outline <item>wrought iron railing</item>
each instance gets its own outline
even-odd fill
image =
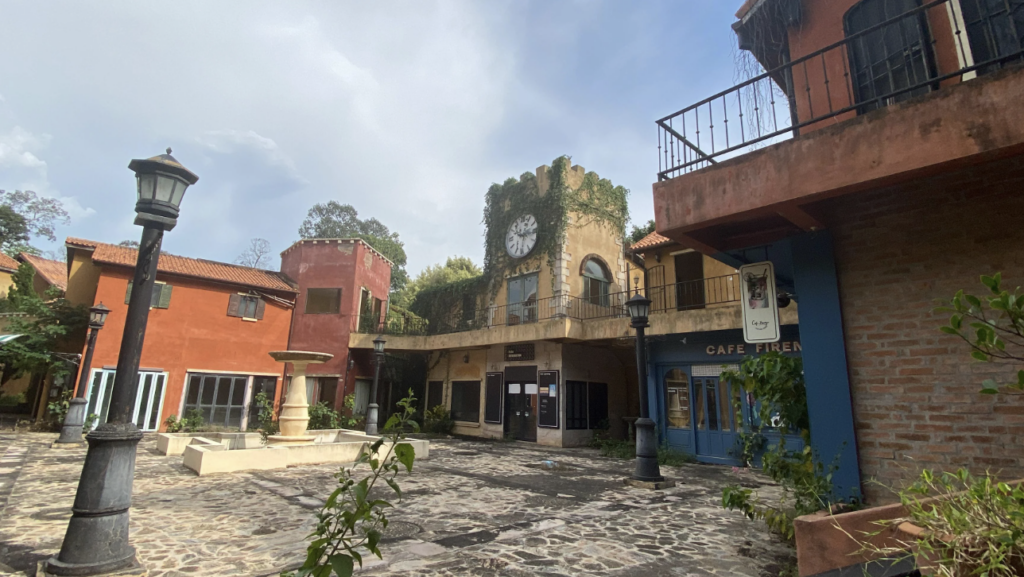
[[[843,40],[784,64],[658,120],[659,181],[670,179],[800,134],[802,130],[828,126],[822,121],[838,121],[939,88],[946,83],[967,80],[1024,58],[1024,8],[1019,3],[989,2],[982,0],[939,0],[926,3],[888,20],[847,35]]]
[[[636,292],[623,291],[590,297],[580,297],[561,295],[541,299],[490,307],[475,311],[454,310],[451,314],[429,321],[407,315],[388,315],[382,323],[368,317],[361,318],[357,332],[365,334],[407,335],[412,336],[447,334],[483,329],[530,324],[556,319],[570,319],[583,321],[612,318],[625,318],[629,316],[625,304]],[[737,274],[647,288],[645,294],[652,300],[651,313],[662,313],[675,310],[688,310],[740,301],[739,282]]]

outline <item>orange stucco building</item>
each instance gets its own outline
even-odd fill
[[[279,401],[283,368],[266,353],[287,348],[296,291],[290,281],[281,273],[165,254],[160,256],[157,279],[141,360],[140,379],[136,396],[135,423],[143,430],[159,430],[169,415],[181,416],[191,409],[200,410],[207,423],[242,429],[255,411],[252,400],[261,391]],[[99,332],[91,368],[88,411],[104,420],[127,312],[127,297],[137,255],[135,249],[71,238],[67,239],[69,279],[67,297],[74,302],[88,306],[101,302],[111,309],[104,328]]]

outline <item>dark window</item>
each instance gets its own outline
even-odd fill
[[[675,294],[677,310],[687,310],[697,308],[703,308],[705,304],[703,253],[692,251],[674,255],[675,277]]]
[[[502,423],[503,381],[503,373],[488,373],[486,383],[485,410],[485,422],[490,423]]]
[[[580,381],[565,381],[565,390],[566,429],[588,429],[587,392],[587,383]]]
[[[1018,55],[1024,47],[1024,0],[961,0],[962,13],[974,63],[981,63],[1012,55]],[[999,63],[979,71],[983,73],[1000,68]]]
[[[154,285],[153,291],[151,296],[150,307],[155,308],[168,309],[170,303],[172,290],[173,286],[165,283],[158,283]],[[129,281],[126,292],[125,299],[125,304],[129,304],[134,282]]]
[[[590,304],[602,306],[608,306],[611,280],[610,272],[607,269],[601,262],[593,258],[589,258],[584,263],[582,272],[584,289],[583,294],[583,298]]]
[[[427,411],[439,405],[443,405],[443,395],[444,381],[431,381],[428,383],[427,394]]]
[[[227,314],[229,316],[251,319],[262,319],[265,309],[265,302],[259,297],[255,295],[243,295],[238,294],[230,296]]]
[[[338,288],[311,288],[307,290],[305,308],[305,314],[340,314],[340,308],[342,289]]]
[[[865,103],[858,109],[862,113],[928,92],[932,86],[927,81],[935,76],[931,62],[929,35],[924,15],[919,14],[903,18],[857,38],[848,45],[853,77],[852,82],[857,103]],[[846,32],[849,37],[895,18],[919,6],[919,0],[863,0],[847,12],[845,19]]]
[[[185,415],[194,409],[199,411],[206,423],[214,425],[229,427],[240,427],[243,408],[246,401],[245,389],[249,377],[232,375],[194,375],[190,374],[188,380],[188,389],[186,393]]]
[[[608,426],[608,396],[606,383],[590,383],[582,381],[565,381],[565,388],[566,429],[594,429]]]
[[[479,422],[480,400],[481,381],[453,381],[451,394],[452,402],[451,415],[453,420],[457,421],[475,423]]]

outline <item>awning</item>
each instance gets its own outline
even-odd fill
[[[0,335],[0,344],[3,344],[13,340],[20,337],[25,335],[19,334],[7,334],[3,335]]]

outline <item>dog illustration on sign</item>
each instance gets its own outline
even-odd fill
[[[769,308],[769,303],[768,299],[769,295],[767,273],[767,271],[759,276],[752,273],[746,273],[745,280],[747,287],[749,309],[758,309]]]

